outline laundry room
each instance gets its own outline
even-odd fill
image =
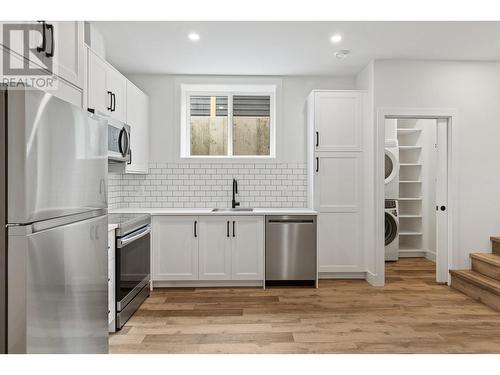
[[[435,267],[438,244],[437,232],[445,231],[446,227],[438,227],[442,224],[436,217],[446,211],[446,205],[438,206],[438,197],[446,200],[446,173],[448,164],[447,149],[447,120],[435,118],[397,117],[385,119],[385,185],[384,189],[385,203],[385,262],[397,262],[405,258],[418,258],[422,260],[428,260],[424,264],[430,267]],[[440,136],[441,126],[444,131]],[[446,253],[446,248],[441,250]]]

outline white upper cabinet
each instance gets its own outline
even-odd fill
[[[199,280],[227,280],[231,279],[231,244],[230,229],[231,217],[219,216],[201,216],[199,219]]]
[[[22,57],[27,59],[36,66],[46,70],[65,80],[69,83],[81,89],[83,88],[84,74],[84,63],[85,53],[83,41],[84,30],[82,21],[40,21],[37,22],[10,23],[14,29],[9,34],[11,44],[9,46],[11,51]],[[24,36],[27,32],[30,52],[27,57],[24,53]],[[3,28],[1,32],[3,37]]]
[[[230,224],[232,245],[231,248],[232,270],[231,280],[263,280],[264,258],[264,218],[260,216],[234,216]]]
[[[148,119],[149,97],[129,81],[127,81],[126,88],[126,122],[131,128],[131,158],[130,162],[126,167],[126,173],[140,173],[147,174],[149,171],[149,126]]]
[[[87,104],[89,108],[103,114],[109,113],[111,102],[111,96],[107,93],[106,86],[107,65],[105,61],[101,59],[88,48],[88,74],[87,97]]]
[[[111,117],[121,122],[126,122],[126,93],[127,79],[119,72],[109,65],[106,74],[106,86],[107,92],[111,97],[111,102],[110,117]]]
[[[50,33],[50,44],[53,40],[53,50],[51,45],[47,45],[47,49],[53,54],[53,58],[56,65],[56,69],[55,73],[60,77],[80,88],[83,88],[84,74],[84,57],[85,51],[83,41],[84,30],[83,26],[83,22],[71,21],[62,21],[52,22],[48,21],[47,26]],[[45,38],[49,38],[48,33]]]
[[[363,114],[362,107],[363,93],[355,92],[318,91],[313,93],[314,97],[314,140],[316,151],[357,151],[361,149],[362,135],[360,131]]]
[[[152,263],[153,281],[182,280],[198,280],[198,216],[153,216],[152,241],[152,253],[153,261]]]
[[[126,122],[126,91],[127,79],[109,64],[94,53],[92,50],[88,49],[88,81],[87,98],[88,108],[121,122]]]

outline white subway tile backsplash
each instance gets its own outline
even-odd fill
[[[108,183],[108,197],[110,209],[123,208],[148,207],[179,208],[230,207],[232,195],[232,179],[237,178],[239,186],[239,194],[236,199],[241,202],[241,206],[261,208],[270,207],[280,208],[291,207],[299,208],[306,206],[307,182],[307,172],[305,164],[297,163],[223,163],[175,163],[153,162],[149,165],[149,175],[109,174]]]

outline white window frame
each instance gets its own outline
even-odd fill
[[[264,84],[233,85],[229,84],[222,85],[206,84],[181,84],[181,101],[180,116],[181,124],[180,157],[185,158],[208,159],[276,159],[276,85]],[[189,104],[191,96],[202,96],[200,95],[221,96],[228,96],[228,127],[227,131],[228,139],[228,143],[227,147],[228,155],[190,155],[191,133]],[[270,155],[233,155],[233,124],[232,97],[236,95],[255,96],[270,96]]]

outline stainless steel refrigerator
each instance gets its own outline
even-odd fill
[[[0,90],[0,218],[5,227],[0,232],[0,353],[108,353],[107,251],[107,124],[83,110],[42,91],[36,90],[8,90]]]

